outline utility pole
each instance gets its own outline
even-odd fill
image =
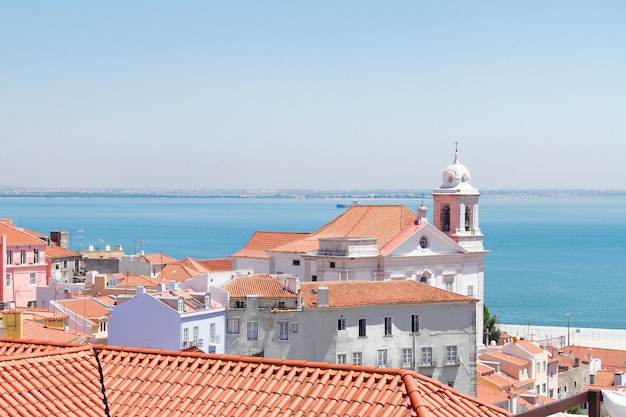
[[[567,318],[567,346],[570,346],[570,319],[572,315],[571,313],[568,313],[566,314]]]

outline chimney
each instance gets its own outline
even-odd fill
[[[427,214],[427,207],[426,207],[422,205],[418,207],[417,211],[417,215],[418,221],[417,219],[417,224],[420,225],[428,223]]]
[[[614,376],[614,386],[622,386],[626,385],[626,372],[621,372],[623,373],[615,373]]]
[[[146,294],[146,290],[144,286],[137,286],[136,291],[136,295]]]
[[[178,282],[174,280],[170,280],[172,281],[169,281],[168,290],[171,291],[179,290]]]
[[[165,284],[161,283],[160,282],[157,286],[157,292],[163,292],[167,289],[166,288]]]
[[[329,305],[329,298],[328,287],[326,286],[321,286],[317,288],[318,303],[317,301],[317,303],[318,307],[328,307]]]

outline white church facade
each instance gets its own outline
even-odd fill
[[[273,247],[270,238],[264,251],[259,251],[258,241],[253,251],[246,248],[232,255],[233,268],[243,268],[264,263],[263,270],[255,271],[276,274],[291,274],[299,277],[301,281],[386,280],[406,279],[425,283],[438,288],[478,299],[476,306],[476,341],[481,344],[483,331],[484,282],[484,259],[487,252],[483,246],[483,237],[479,225],[479,191],[470,184],[470,171],[460,162],[456,151],[453,163],[444,169],[441,186],[433,191],[433,221],[429,221],[426,207],[420,205],[415,212],[402,205],[362,205],[352,206],[335,219],[311,233],[303,236],[293,234],[294,238]]]

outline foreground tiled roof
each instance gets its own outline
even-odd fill
[[[303,305],[310,307],[318,306],[318,287],[323,286],[328,287],[329,301],[329,307],[340,307],[370,305],[395,304],[433,303],[450,302],[476,302],[476,299],[455,293],[436,288],[429,285],[410,280],[376,281],[355,281],[311,282],[301,282],[300,286]]]
[[[297,294],[291,292],[285,289],[284,284],[269,274],[257,274],[253,275],[237,277],[223,285],[223,288],[229,292],[230,298],[240,298],[249,295],[256,295],[263,298],[296,298]]]
[[[303,253],[315,251],[319,248],[319,238],[376,238],[378,250],[382,248],[392,239],[407,227],[413,226],[416,220],[416,214],[403,205],[365,205],[351,207],[338,217],[304,238],[295,241],[272,249],[271,251],[293,253]]]
[[[268,259],[269,257],[267,251],[272,249],[303,238],[311,234],[310,233],[288,232],[278,232],[256,231],[250,239],[242,249],[231,256],[234,257]]]
[[[135,416],[139,417],[200,416],[272,416],[287,415],[300,416],[455,417],[466,416],[489,417],[508,417],[509,413],[414,372],[400,369],[364,367],[261,358],[87,345],[69,345],[55,349],[48,345],[38,352],[27,342],[30,347],[13,356],[0,357],[0,413],[9,416],[53,415],[74,416]],[[0,353],[4,344],[13,346],[20,341],[0,339]],[[4,351],[19,352],[14,346]]]

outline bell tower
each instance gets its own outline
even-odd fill
[[[470,185],[470,171],[459,162],[457,146],[454,156],[454,162],[445,168],[442,179],[442,185],[433,191],[433,222],[436,227],[469,251],[483,251],[483,236],[479,227],[479,191]]]

